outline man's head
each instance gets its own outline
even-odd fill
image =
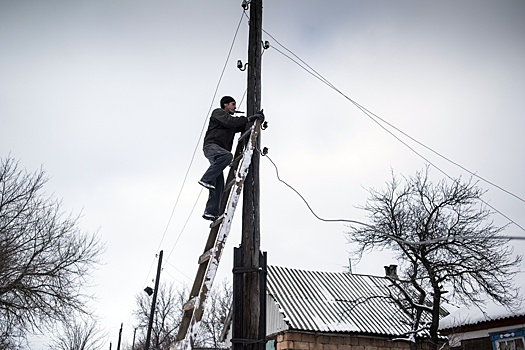
[[[221,103],[221,108],[228,112],[230,114],[234,114],[234,113],[236,109],[236,101],[230,96],[225,96],[221,98],[220,105]]]

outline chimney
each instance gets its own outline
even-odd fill
[[[393,279],[398,279],[397,270],[397,265],[392,264],[388,266],[384,266],[385,272],[386,277]]]

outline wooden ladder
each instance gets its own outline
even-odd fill
[[[195,341],[204,309],[207,293],[211,290],[223,249],[230,230],[232,221],[252,159],[253,152],[257,145],[257,139],[260,129],[261,123],[258,119],[250,128],[239,137],[235,157],[232,162],[221,201],[221,209],[222,215],[210,225],[210,231],[203,254],[198,259],[199,266],[188,301],[183,306],[183,315],[176,339],[175,349],[192,349]],[[248,136],[248,140],[245,147],[242,146]]]

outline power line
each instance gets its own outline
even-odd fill
[[[340,94],[360,109],[369,113],[367,115],[371,118],[370,114],[381,121],[405,136],[438,156],[463,170],[469,174],[491,185],[504,192],[525,203],[525,199],[509,191],[495,183],[471,171],[465,167],[429,147],[382,118],[365,108],[338,89],[319,73],[298,56],[278,41],[270,34],[267,31],[263,30],[265,34],[272,38],[276,43],[287,51],[297,59],[295,59],[273,46],[271,47],[283,55],[328,86],[330,87]]]
[[[162,237],[158,246],[157,251],[159,251],[167,232],[169,227],[175,211],[180,199],[182,193],[184,189],[188,175],[192,165],[199,145],[206,126],[206,122],[214,103],[219,87],[221,83],[235,43],[239,29],[243,19],[244,15],[244,10],[240,18],[235,32],[232,41],[231,45],[217,84],[210,105],[208,112],[206,115],[198,140],[192,154],[189,165],[186,172],[179,192],[164,231]],[[148,277],[151,272],[154,262],[153,261],[148,272]]]
[[[420,241],[408,241],[389,234],[384,234],[384,236],[400,243],[417,246],[420,245],[426,245],[439,242],[452,240],[457,241],[482,239],[491,240],[525,240],[525,236],[502,236],[484,237],[464,235],[460,235],[448,237],[440,237],[438,238]],[[347,219],[325,219],[318,216],[313,210],[308,202],[301,193],[292,186],[280,178],[278,168],[275,162],[266,154],[260,153],[269,160],[275,169],[277,178],[278,180],[289,188],[301,198],[315,218],[321,221],[328,222],[344,222],[353,223],[365,226],[371,229],[375,228],[368,224],[359,221]]]
[[[173,275],[165,268],[164,269],[163,267],[162,272],[167,274],[168,275],[175,281],[182,285],[184,285],[184,282],[180,280]],[[173,266],[172,264],[171,266]]]
[[[188,223],[192,215],[195,208],[202,193],[203,189],[201,187],[199,194],[196,199],[192,208],[178,236],[174,244],[173,245],[171,250],[169,254],[168,253],[168,257],[166,260],[168,261],[176,246]]]
[[[232,50],[238,33],[238,31],[242,22],[243,17],[242,14],[235,32],[233,40],[231,45],[224,65],[214,92],[211,103],[203,123],[199,137],[192,154],[188,168],[185,174],[181,188],[177,197],[176,202],[173,208],[161,241],[157,250],[159,250],[167,231],[175,210],[180,198],[181,194],[183,190],[190,170],[192,165],[201,140],[205,129],[207,120],[210,113],[213,107],[214,102],[226,68],[231,55]]]
[[[268,32],[263,31],[268,35],[282,47],[298,59],[296,60],[280,50],[272,46],[277,51],[289,59],[310,74],[321,81],[344,97],[346,99],[353,104],[373,121],[396,139],[447,177],[453,181],[457,181],[449,175],[403,141],[396,135],[385,127],[374,118],[376,118],[393,128],[407,137],[433,152],[442,158],[463,169],[473,176],[492,185],[493,185],[507,193],[508,193],[522,201],[525,202],[522,198],[488,181],[447,158],[418,141],[370,111],[349,97],[331,83],[325,78],[306,63],[290,50],[280,43],[272,36]],[[497,209],[493,206],[482,200],[481,201],[486,205],[525,232],[525,228]],[[297,60],[303,63],[304,64],[299,63]],[[306,65],[309,69],[305,68]]]
[[[147,285],[148,279],[153,266],[156,260],[157,256],[157,254],[155,254],[155,258],[153,259],[151,264],[150,267],[150,268],[143,284],[143,285]]]
[[[178,243],[180,238],[184,232],[187,225],[194,211],[202,193],[203,190],[202,187],[195,201],[189,214],[188,215],[186,220],[174,244],[173,245],[171,250],[167,257],[166,261],[169,261],[169,259],[174,250]],[[245,97],[247,90],[248,89],[246,89],[241,99],[239,104],[243,104],[242,103]],[[175,267],[174,265],[170,263],[173,267]],[[178,270],[178,271],[182,273],[182,271]]]
[[[280,178],[277,165],[274,162],[268,155],[264,155],[272,164],[274,166],[276,173],[277,179],[284,184],[298,195],[306,205],[310,211],[318,220],[326,222],[344,222],[353,223],[366,226],[371,227],[370,225],[354,220],[346,219],[327,219],[319,217],[313,210],[308,202],[300,192],[286,182]]]
[[[189,280],[192,281],[193,279],[187,275],[181,270],[179,269],[173,264],[167,261],[166,260],[166,264],[172,267],[173,268],[182,275]]]
[[[375,119],[369,116],[370,114],[375,115],[367,110],[367,109],[356,103],[352,101],[364,114],[370,117],[370,119],[376,123],[384,130],[417,155],[443,174],[452,181],[457,183],[459,181],[448,174],[443,170],[425,157],[410,146],[396,135],[386,128]],[[485,201],[480,198],[480,201],[505,218],[518,227],[525,232],[525,228],[524,228],[509,217]]]
[[[171,255],[173,252],[180,238],[183,233],[188,222],[195,208],[202,193],[202,187],[201,190],[186,220],[184,225],[179,234],[166,260],[168,260]],[[247,92],[247,88],[246,88],[238,105],[242,105],[243,102]],[[202,133],[206,124],[207,118],[206,118],[199,140],[198,144],[196,145],[200,144],[200,140],[202,137]],[[210,111],[209,109],[208,113],[208,115],[211,110],[212,107],[210,105]],[[232,46],[230,49],[230,54],[231,52],[231,48],[233,47],[233,43],[232,42]],[[217,90],[215,92],[214,98],[215,98]],[[222,69],[224,74],[224,69],[226,66]],[[193,154],[193,155],[194,157],[196,149]],[[239,27],[238,25],[237,30],[238,32]],[[221,77],[222,79],[222,75],[221,73]],[[229,54],[228,57],[229,59]],[[218,84],[217,87],[218,89]]]
[[[466,172],[472,176],[477,178],[491,185],[504,192],[525,203],[525,199],[524,199],[517,195],[509,191],[489,180],[471,171],[460,164],[443,155],[414,138],[393,125],[387,121],[381,118],[375,114],[369,111],[372,114],[383,122],[402,134],[413,141],[445,160],[455,165]],[[361,106],[364,109],[368,111],[367,109]],[[358,105],[357,103],[354,104]]]
[[[392,239],[408,245],[415,245],[413,246],[422,245],[426,245],[446,241],[453,241],[474,240],[478,240],[482,239],[487,240],[525,240],[525,236],[504,236],[482,237],[472,236],[464,235],[466,236],[461,235],[449,237],[443,237],[432,239],[420,241],[409,241],[403,240],[391,235],[385,235]]]
[[[176,246],[193,212],[202,192],[202,188],[197,198],[190,213],[187,218],[185,223],[174,244],[166,260],[168,260]],[[246,87],[238,105],[242,105],[247,93],[247,89]],[[201,131],[201,134],[197,146],[200,144],[200,140],[202,137],[203,132],[206,124],[207,118],[206,118],[205,122]],[[228,62],[231,51],[233,47],[233,42],[226,61]],[[244,10],[243,15],[246,16],[249,21],[249,17]],[[213,100],[216,96],[217,90],[219,85],[218,83],[215,93]],[[192,160],[193,162],[193,156],[194,158],[197,147],[193,153]],[[235,36],[236,36],[239,29],[240,23],[239,24]],[[262,50],[261,56],[264,54],[265,50]],[[226,63],[223,69],[223,73],[226,66]],[[210,106],[210,111],[209,109],[208,114],[211,110],[212,106]],[[221,76],[222,79],[222,73]],[[151,266],[150,269],[151,272]],[[190,165],[191,167],[191,162]]]

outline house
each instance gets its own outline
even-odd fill
[[[475,306],[464,306],[440,320],[440,332],[449,338],[449,345],[451,350],[525,350],[525,343],[524,339],[525,331],[525,307],[515,310],[509,310],[503,306],[490,302],[481,309]]]
[[[274,266],[268,266],[266,305],[267,350],[376,350],[409,349],[409,343],[405,340],[410,330],[411,318],[389,296],[389,289],[394,288],[390,278],[396,278],[395,265],[384,268],[391,277],[381,277],[340,272],[329,272],[311,271]],[[224,334],[225,341],[231,340],[231,333]]]

